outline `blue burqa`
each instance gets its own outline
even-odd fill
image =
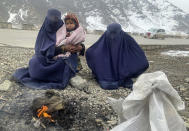
[[[147,59],[144,52],[143,51],[134,39],[125,32],[122,30],[121,25],[117,24],[118,23],[113,23],[108,26],[106,31],[97,42],[92,45],[86,52],[86,55],[87,63],[97,81],[103,89],[110,89],[108,90],[116,89],[120,87],[132,88],[133,83],[131,78],[135,78],[145,71],[149,66]]]
[[[35,54],[29,62],[29,64],[28,68],[23,68],[16,70],[16,71],[13,75],[14,79],[15,79],[19,82],[23,83],[26,86],[31,88],[42,89],[64,89],[67,85],[71,77],[75,75],[76,70],[77,66],[77,54],[72,54],[69,58],[63,59],[64,58],[59,58],[56,60],[52,59],[55,55],[56,33],[59,28],[63,25],[63,21],[61,19],[61,14],[58,10],[54,9],[50,9],[41,28],[37,37],[37,38],[35,46]]]

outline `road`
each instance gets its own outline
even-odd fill
[[[38,31],[19,30],[5,29],[0,29],[0,46],[6,45],[11,46],[16,46],[20,47],[33,48],[35,43],[38,32]],[[141,45],[189,45],[189,39],[182,39],[166,38],[165,40],[155,39],[148,39],[138,36],[133,36],[136,41]],[[88,34],[87,34],[85,43],[86,47],[89,47],[95,42],[99,39],[100,35]]]

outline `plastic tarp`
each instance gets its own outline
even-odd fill
[[[135,83],[133,89],[133,90],[129,96],[124,99],[120,98],[121,99],[108,98],[109,103],[118,115],[119,117],[119,122],[120,124],[113,128],[112,131],[186,131],[186,126],[185,128],[184,122],[180,116],[177,112],[177,111],[186,109],[184,103],[181,99],[177,92],[172,86],[169,82],[165,73],[164,73],[160,71],[156,71],[158,72],[150,73],[146,73],[141,75]]]

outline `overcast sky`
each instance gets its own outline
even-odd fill
[[[175,5],[179,7],[188,13],[189,13],[189,0],[168,0],[171,2]]]

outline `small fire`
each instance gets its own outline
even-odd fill
[[[40,110],[39,108],[37,111],[38,115],[37,113],[38,118],[43,117],[48,118],[51,122],[55,122],[52,118],[52,116],[47,113],[48,107],[43,105]]]

